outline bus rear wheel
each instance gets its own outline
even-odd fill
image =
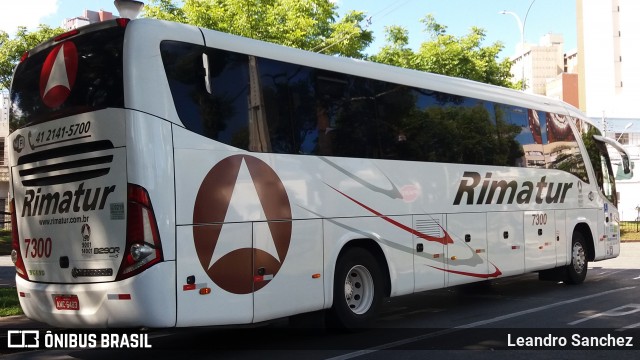
[[[579,284],[583,282],[586,276],[588,265],[588,261],[584,237],[580,232],[574,232],[572,241],[571,254],[571,263],[566,266],[566,283],[571,284]]]
[[[338,259],[334,278],[333,305],[329,312],[327,319],[327,324],[331,328],[353,331],[367,327],[375,317],[383,295],[380,268],[374,256],[363,248],[349,248]]]

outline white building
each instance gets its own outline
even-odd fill
[[[114,19],[113,13],[102,10],[96,11],[86,10],[85,8],[83,15],[77,17],[64,19],[62,26],[65,30],[70,30],[94,23]]]
[[[628,146],[635,168],[634,175],[630,180],[619,179],[617,189],[620,195],[620,207],[623,220],[634,220],[639,216],[636,207],[640,206],[640,154],[638,150],[640,143],[640,108],[637,104],[640,99],[640,34],[640,0],[577,0],[577,16],[578,36],[580,88],[580,108],[606,132],[607,136],[617,139]]]
[[[516,52],[511,58],[512,64],[511,71],[512,77],[516,82],[524,79],[526,92],[531,92],[537,94],[546,95],[546,84],[548,79],[555,78],[564,72],[563,36],[560,34],[553,34],[549,33],[541,38],[539,44],[532,44],[526,43],[518,45]]]

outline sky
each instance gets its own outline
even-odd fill
[[[517,18],[524,23],[524,40],[529,43],[538,43],[541,37],[549,33],[563,34],[565,43],[564,48],[565,52],[576,48],[576,0],[331,0],[337,3],[340,15],[348,10],[361,10],[371,17],[371,23],[367,28],[372,31],[376,39],[366,52],[370,54],[375,54],[384,43],[384,30],[385,26],[398,25],[405,27],[409,32],[410,47],[415,50],[427,39],[420,21],[426,14],[432,14],[438,23],[447,26],[447,33],[456,36],[462,36],[468,33],[471,27],[476,26],[484,29],[486,33],[485,46],[499,41],[505,46],[499,57],[511,57],[521,39],[521,33]],[[0,29],[13,36],[19,24],[33,30],[41,23],[56,27],[61,25],[64,19],[81,16],[85,9],[109,11],[117,15],[117,11],[112,0],[4,0],[0,8]],[[499,14],[503,9],[514,14]]]

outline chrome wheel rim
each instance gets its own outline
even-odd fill
[[[349,270],[345,279],[344,288],[344,295],[347,306],[354,314],[362,314],[367,312],[370,308],[373,302],[374,296],[374,286],[373,279],[367,268],[361,265],[356,265]]]
[[[586,255],[583,247],[581,243],[577,242],[573,245],[572,258],[573,266],[576,273],[582,273],[586,265]]]

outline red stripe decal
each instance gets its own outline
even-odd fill
[[[453,241],[447,232],[439,225],[438,225],[444,232],[445,236],[441,238],[430,236],[415,230],[400,223],[384,215],[358,201],[333,187],[329,185],[327,185],[339,193],[352,201],[375,215],[380,217],[384,220],[418,237],[428,241],[436,242],[440,243],[444,245],[449,244],[453,244]]]
[[[475,273],[452,270],[445,269],[433,266],[428,265],[435,269],[450,273],[466,276],[481,278],[485,278],[486,279],[494,277],[498,277],[502,275],[501,271],[494,265],[492,264],[495,268],[496,269],[494,273],[488,274],[479,274]]]

